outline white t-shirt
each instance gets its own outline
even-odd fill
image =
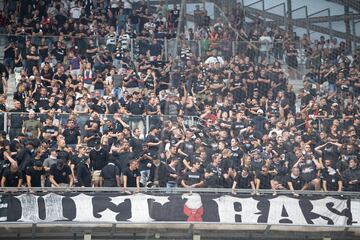
[[[71,18],[75,19],[79,19],[81,15],[81,12],[82,8],[80,7],[73,7],[73,9],[72,7],[70,11],[71,17]]]
[[[205,62],[205,64],[211,64],[219,62],[222,67],[224,65],[224,61],[222,57],[221,56],[217,56],[217,57],[212,56],[208,58],[207,58]]]
[[[271,46],[272,40],[270,36],[261,36],[259,39],[259,40],[261,43],[260,47],[260,51],[266,51],[270,50]]]

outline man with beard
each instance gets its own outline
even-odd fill
[[[343,183],[341,177],[337,171],[333,167],[333,165],[332,160],[327,159],[327,160],[324,161],[325,165],[323,170],[322,168],[321,179],[322,177],[322,186],[324,191],[337,191],[341,192],[343,188]]]
[[[195,146],[194,142],[192,138],[193,136],[193,132],[189,130],[188,129],[185,133],[185,138],[178,150],[178,153],[192,162],[196,161],[195,160]],[[188,165],[189,164],[184,163],[187,168],[190,169],[192,168]]]
[[[75,124],[74,120],[69,120],[66,127],[62,133],[65,139],[65,143],[69,146],[74,146],[81,143],[81,134],[78,128],[75,128]]]
[[[342,175],[344,183],[344,190],[347,191],[352,191],[359,192],[360,190],[360,168],[358,168],[358,163],[357,159],[350,159],[349,162],[349,168],[344,171]]]
[[[256,190],[263,189],[271,189],[271,178],[272,178],[269,172],[269,167],[265,165],[264,164],[261,168],[261,169],[256,176],[256,181],[255,179],[256,186]]]
[[[212,188],[219,188],[223,187],[223,170],[220,165],[221,159],[221,155],[217,154],[214,154],[212,157],[212,163],[207,166],[205,170],[205,183],[207,187]]]

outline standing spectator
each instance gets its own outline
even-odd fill
[[[325,160],[325,165],[321,175],[323,183],[323,190],[326,191],[337,191],[341,192],[343,188],[343,183],[340,175],[333,167],[332,160]]]
[[[101,176],[101,170],[105,167],[108,162],[109,158],[109,152],[102,147],[100,142],[98,139],[95,143],[95,147],[90,151],[89,156],[91,163],[93,174],[92,180],[95,187],[99,187],[100,186]]]
[[[155,156],[151,164],[149,178],[147,182],[147,186],[150,187],[166,187],[167,165],[160,160],[159,157]]]
[[[177,188],[178,184],[179,174],[177,166],[178,166],[179,160],[178,158],[174,157],[169,161],[171,162],[167,165],[167,169],[166,186],[168,188]]]
[[[109,161],[102,169],[100,174],[101,178],[100,182],[100,186],[105,187],[120,187],[120,170],[116,165],[114,161],[115,161],[115,159],[110,157],[109,160]]]
[[[144,128],[143,115],[145,111],[145,107],[144,103],[140,98],[140,93],[136,91],[132,94],[132,99],[127,106],[127,109],[130,114],[131,114],[130,121],[130,129],[132,129],[139,128],[142,133],[144,132]]]
[[[80,161],[77,166],[77,175],[76,173],[77,179],[77,186],[82,187],[91,187],[92,180],[91,173],[90,162],[90,158],[87,157],[86,159]]]
[[[41,125],[40,121],[35,119],[35,113],[32,111],[30,111],[28,116],[29,118],[29,119],[23,122],[22,133],[29,137],[35,138],[39,138],[41,133]]]
[[[289,177],[288,178],[288,188],[293,192],[294,196],[299,196],[296,192],[295,194],[295,190],[306,190],[308,186],[304,178],[300,175],[300,171],[299,167],[296,167],[294,166],[291,171],[291,173]]]
[[[74,180],[72,176],[70,167],[67,165],[66,165],[65,161],[61,159],[62,160],[57,161],[57,163],[51,166],[50,171],[50,178],[51,186],[54,187],[71,187],[73,186],[73,182]]]
[[[138,161],[136,160],[131,160],[131,161],[128,168],[123,172],[123,189],[125,193],[130,193],[127,190],[128,187],[136,187],[136,192],[139,192],[140,190],[140,173],[138,169]]]
[[[235,179],[232,186],[232,193],[235,194],[236,194],[235,190],[236,188],[241,189],[252,189],[252,190],[251,194],[253,195],[257,194],[255,184],[255,178],[253,173],[249,171],[248,167],[243,166],[236,174]]]
[[[45,168],[43,167],[43,163],[40,161],[35,161],[34,166],[31,167],[26,170],[26,181],[27,187],[44,187],[45,181]]]
[[[22,175],[18,168],[19,167],[15,164],[11,164],[10,166],[5,169],[2,175],[1,182],[1,187],[21,187],[22,183]]]
[[[360,168],[358,168],[358,160],[356,159],[352,159],[350,160],[349,161],[349,168],[344,171],[342,175],[344,183],[344,190],[347,191],[352,191],[356,192],[360,191]]]
[[[202,187],[204,183],[203,176],[199,171],[201,165],[200,161],[196,161],[192,163],[191,170],[185,173],[181,182],[181,185],[186,188],[198,188]]]

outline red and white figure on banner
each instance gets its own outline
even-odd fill
[[[190,222],[201,222],[203,221],[202,217],[204,212],[203,206],[200,195],[196,193],[186,193],[182,195],[182,199],[187,199],[187,201],[185,202],[183,211],[186,216],[188,216],[187,221]]]

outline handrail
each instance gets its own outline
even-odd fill
[[[61,187],[57,188],[51,187],[32,187],[34,188],[22,187],[19,188],[15,187],[0,187],[0,194],[4,195],[5,194],[28,193],[77,193],[75,192],[84,193],[93,193],[110,192],[114,192],[123,193],[122,187],[95,187],[97,188],[89,187]],[[140,188],[138,193],[161,194],[168,194],[191,193],[218,194],[232,194],[232,189],[226,188]],[[287,190],[277,190],[277,195],[293,195],[294,193],[305,196],[308,195],[315,196],[326,196],[349,197],[360,197],[360,192],[348,192],[344,191],[340,192],[336,191],[320,191],[302,190],[304,191],[297,190],[293,191]],[[250,195],[253,191],[250,189],[235,189],[235,193],[238,195],[242,194],[246,195]],[[274,190],[264,189],[260,189],[256,191],[260,194],[273,194]],[[135,193],[136,193],[136,188],[128,188],[126,189]]]

